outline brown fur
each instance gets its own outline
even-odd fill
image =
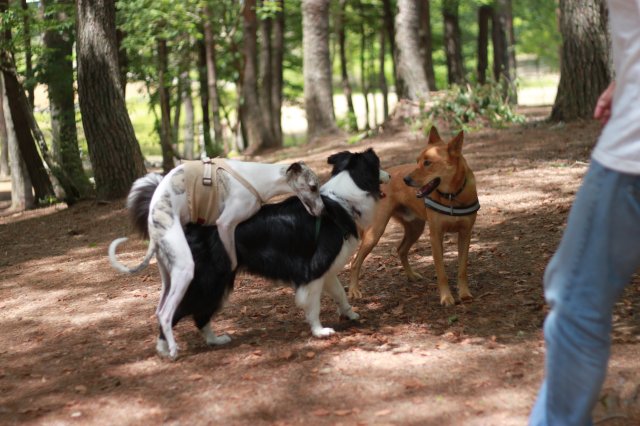
[[[391,217],[400,222],[404,229],[404,236],[397,250],[405,272],[410,282],[423,278],[413,270],[408,261],[408,252],[419,238],[425,228],[425,221],[429,224],[430,237],[440,296],[440,303],[446,306],[453,305],[455,301],[449,288],[443,260],[443,240],[446,232],[458,232],[458,268],[457,281],[460,299],[472,299],[468,286],[467,263],[472,228],[476,219],[476,213],[466,216],[449,216],[425,207],[423,199],[416,196],[416,190],[436,177],[440,177],[441,181],[437,189],[444,193],[456,193],[464,185],[462,192],[453,199],[453,207],[468,206],[478,200],[475,178],[461,153],[463,141],[462,131],[448,143],[443,142],[434,126],[430,133],[426,148],[418,155],[417,164],[404,164],[387,169],[392,178],[389,183],[380,186],[387,196],[378,203],[372,226],[363,232],[361,245],[356,256],[351,265],[349,296],[357,298],[361,297],[358,280],[363,261],[380,239]],[[449,207],[452,203],[434,190],[430,195],[433,200]],[[425,161],[431,162],[428,166],[423,165]]]

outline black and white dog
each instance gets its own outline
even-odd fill
[[[238,269],[291,284],[295,287],[297,305],[303,309],[314,336],[323,337],[333,334],[334,329],[322,327],[319,317],[322,291],[330,295],[338,305],[340,314],[354,320],[359,318],[349,304],[344,290],[337,276],[358,246],[359,240],[358,228],[364,229],[370,225],[380,193],[380,182],[387,182],[390,176],[381,169],[379,159],[373,149],[360,153],[340,152],[329,157],[328,163],[333,165],[332,176],[320,189],[325,209],[320,217],[311,216],[296,196],[279,203],[264,205],[256,215],[237,226],[235,233]],[[232,270],[230,261],[215,227],[189,224],[185,233],[195,264],[194,277],[173,318],[173,325],[186,316],[192,316],[208,344],[223,344],[231,339],[227,336],[216,336],[210,327],[210,319],[222,306],[233,287],[236,271]],[[161,330],[156,349],[162,355],[168,355],[168,345]]]

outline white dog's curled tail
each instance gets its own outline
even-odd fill
[[[135,273],[140,271],[144,269],[148,266],[151,259],[155,252],[155,244],[152,239],[149,245],[147,252],[143,260],[139,265],[132,267],[128,267],[122,263],[117,260],[116,254],[116,250],[117,246],[124,242],[128,240],[128,238],[124,237],[113,240],[110,245],[108,251],[110,262],[112,266],[116,269],[121,272],[128,273]]]

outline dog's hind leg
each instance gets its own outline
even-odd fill
[[[231,341],[231,337],[227,334],[219,335],[215,334],[211,327],[210,321],[207,321],[204,326],[198,327],[200,332],[204,339],[207,345],[212,346],[217,346],[226,344]]]
[[[408,260],[408,254],[410,249],[418,240],[424,230],[426,222],[420,219],[415,219],[411,221],[400,220],[401,223],[404,229],[404,235],[402,240],[398,247],[397,252],[405,272],[409,281],[416,281],[422,279],[421,275],[413,270]]]
[[[167,295],[169,289],[171,285],[170,279],[170,275],[163,263],[160,259],[162,255],[158,254],[158,265],[160,273],[162,285],[161,293],[157,308],[156,309],[156,316],[158,315],[161,309],[165,302]],[[159,327],[159,335],[157,339],[156,346],[156,350],[158,354],[165,357],[169,357],[169,350],[166,338],[163,332],[162,327]]]
[[[187,242],[181,227],[177,224],[167,236],[169,238],[159,241],[160,246],[158,253],[170,274],[170,281],[171,285],[167,288],[167,294],[157,313],[158,320],[165,336],[169,351],[168,356],[174,360],[177,356],[177,345],[172,332],[172,324],[175,313],[186,292],[194,274],[194,262]]]
[[[467,266],[469,249],[471,236],[471,227],[467,228],[462,228],[458,234],[458,273],[457,280],[459,295],[462,300],[468,300],[473,298],[468,286]]]
[[[319,319],[320,309],[320,300],[324,285],[324,276],[305,285],[303,285],[297,288],[295,296],[296,304],[304,310],[306,319],[310,326],[313,336],[318,337],[326,337],[335,333],[335,329],[323,327]]]
[[[359,319],[359,315],[355,313],[349,303],[344,289],[337,276],[331,273],[324,281],[324,291],[331,296],[338,306],[338,311],[339,315],[349,318],[351,320],[355,320]]]

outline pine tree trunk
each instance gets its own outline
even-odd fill
[[[0,73],[0,104],[2,104],[3,114],[2,119],[6,124],[7,148],[7,153],[11,171],[11,204],[10,209],[14,211],[21,211],[35,207],[35,200],[32,191],[32,185],[26,165],[23,160],[20,152],[8,101],[8,97],[5,89],[3,73]]]
[[[561,59],[561,75],[556,98],[550,118],[555,121],[567,121],[583,118],[591,118],[598,97],[611,81],[612,75],[610,64],[610,43],[607,27],[608,15],[605,0],[560,0],[560,28],[563,39]]]
[[[419,37],[419,9],[417,3],[418,0],[398,0],[398,13],[396,16],[396,36],[397,48],[398,72],[404,83],[404,92],[400,93],[400,97],[406,98],[412,100],[424,100],[428,99],[429,89],[424,68],[424,60],[421,54],[421,43]]]
[[[395,85],[395,92],[398,94],[404,93],[404,82],[398,72],[398,66],[397,49],[395,37],[395,26],[394,22],[395,12],[391,0],[382,0],[383,6],[383,23],[389,43],[389,45],[393,67],[393,73]]]
[[[463,84],[465,81],[465,76],[464,65],[462,55],[461,32],[460,33],[458,12],[459,6],[459,0],[443,0],[442,6],[444,21],[444,36],[445,50],[448,74],[448,84]]]
[[[120,80],[117,52],[115,21],[115,6],[113,0],[77,0],[77,40],[76,44],[77,58],[78,93],[83,125],[95,178],[97,196],[102,199],[116,199],[127,195],[132,183],[146,172],[142,155],[127,111]]]
[[[335,25],[338,36],[338,40],[340,61],[342,85],[345,98],[346,98],[348,110],[348,129],[353,132],[357,132],[358,128],[355,110],[352,97],[352,89],[349,81],[346,48],[346,31],[345,24],[346,0],[340,0],[339,10],[337,12]]]
[[[184,87],[182,93],[182,103],[184,107],[184,141],[183,152],[184,158],[190,160],[194,159],[194,108],[191,87],[191,79],[187,70],[183,75],[184,81]]]
[[[480,84],[486,84],[486,73],[488,66],[488,50],[489,28],[489,24],[492,20],[493,13],[493,9],[491,6],[483,5],[478,9],[478,49],[477,72],[477,77]]]
[[[337,133],[338,131],[334,113],[331,63],[329,51],[329,18],[330,0],[302,0],[303,26],[303,62],[305,107],[308,125],[307,135],[309,142],[324,135]]]
[[[276,0],[279,4],[281,9],[276,15],[273,24],[272,63],[272,92],[271,99],[272,103],[271,108],[273,112],[273,134],[276,146],[283,146],[284,142],[282,128],[282,119],[283,87],[283,67],[285,43],[284,35],[285,27],[284,0]]]
[[[259,25],[260,26],[261,38],[259,68],[259,76],[258,81],[260,81],[259,92],[259,99],[261,106],[264,126],[268,137],[265,141],[264,148],[270,148],[279,147],[275,137],[274,120],[275,122],[274,112],[272,108],[273,102],[272,98],[273,88],[273,48],[272,44],[273,22],[272,18],[261,19]]]
[[[494,77],[496,81],[503,83],[504,96],[509,95],[509,98],[512,103],[517,103],[517,94],[514,83],[516,75],[515,53],[511,7],[511,0],[496,0],[496,3],[493,16],[493,28],[494,66]]]
[[[433,61],[433,56],[432,35],[430,19],[430,0],[419,1],[420,31],[420,37],[422,48],[422,55],[424,59],[424,67],[429,88],[432,91],[437,90],[435,76]]]
[[[31,19],[27,0],[21,0],[21,6],[23,13],[24,48],[25,60],[25,74],[26,80],[24,85],[27,91],[27,97],[31,108],[33,109],[35,99],[34,90],[35,84],[32,60],[31,31]]]
[[[200,105],[202,116],[202,137],[203,152],[209,157],[214,157],[215,150],[212,142],[209,109],[208,84],[206,54],[206,50],[204,41],[200,40],[197,42],[198,50],[198,69],[199,83]]]
[[[220,102],[217,89],[217,78],[215,46],[215,39],[212,26],[212,13],[207,3],[204,8],[204,33],[205,39],[204,43],[206,56],[207,70],[208,95],[210,108],[211,119],[213,121],[214,135],[213,141],[217,151],[225,145],[225,152],[230,151],[224,142],[222,125],[220,118]]]
[[[388,88],[387,81],[385,73],[385,57],[386,43],[385,30],[380,28],[380,33],[379,37],[380,41],[379,60],[379,83],[382,95],[383,109],[383,122],[386,121],[389,115]]]
[[[258,89],[257,80],[258,76],[257,63],[257,29],[256,0],[246,0],[243,9],[243,23],[244,27],[243,38],[243,55],[244,59],[242,103],[242,124],[247,134],[246,151],[247,155],[253,155],[266,146],[270,146],[272,143],[269,139],[269,135],[264,124],[258,94]]]
[[[0,178],[6,178],[10,176],[9,159],[9,153],[8,138],[7,125],[5,120],[4,109],[4,84],[2,79],[2,83],[0,86]],[[0,72],[0,79],[1,77],[2,74]]]
[[[370,130],[370,111],[368,99],[369,89],[367,80],[368,76],[366,65],[366,56],[365,56],[367,44],[366,32],[363,24],[360,29],[361,38],[360,51],[360,66],[361,86],[364,104],[365,108],[364,121],[363,129],[367,131]]]
[[[73,30],[58,31],[50,29],[45,32],[43,39],[46,50],[41,60],[44,80],[48,87],[48,96],[51,116],[52,146],[53,156],[71,182],[77,193],[70,195],[70,188],[65,188],[68,197],[72,196],[81,199],[88,198],[92,194],[93,189],[83,168],[78,142],[75,115],[74,73],[72,60],[74,37]],[[53,1],[49,0],[41,2],[45,9],[45,18],[53,23],[61,24],[70,19],[69,12],[73,12],[73,2],[68,0]]]
[[[162,165],[164,173],[167,173],[174,168],[173,151],[171,144],[172,138],[170,101],[167,87],[170,83],[166,81],[166,75],[168,67],[168,53],[166,40],[160,38],[157,40],[158,80],[158,96],[161,113],[160,132],[160,140],[163,160]]]

